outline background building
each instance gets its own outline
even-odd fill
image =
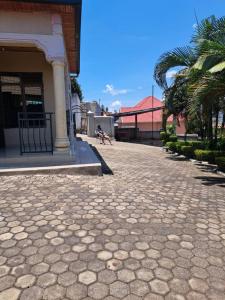
[[[149,112],[137,115],[137,124],[139,137],[146,138],[151,138],[153,133],[153,138],[159,138],[159,133],[162,128],[162,109],[154,112]],[[120,112],[123,113],[128,112],[132,112],[159,107],[163,107],[163,102],[156,98],[151,96],[145,98],[139,102],[133,107],[121,107]],[[135,116],[124,116],[119,119],[118,124],[119,128],[135,128]],[[176,130],[178,134],[185,134],[185,128],[183,120],[180,120],[180,126],[177,126]],[[173,118],[172,116],[168,118],[168,124],[173,124]]]

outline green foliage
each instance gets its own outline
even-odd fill
[[[217,143],[217,149],[220,151],[225,151],[225,138],[220,138]]]
[[[195,156],[197,160],[202,161],[208,161],[210,163],[214,163],[215,161],[214,151],[206,150],[202,150],[198,149],[194,151]]]
[[[188,158],[193,158],[194,156],[194,147],[192,146],[181,146],[181,150],[182,154]]]
[[[189,146],[189,143],[184,141],[178,141],[176,144],[176,150],[178,154],[182,154],[182,149],[181,151],[182,146]]]
[[[169,134],[167,132],[163,131],[161,131],[160,134],[160,140],[165,140],[169,138]]]
[[[216,157],[215,159],[216,163],[221,171],[225,172],[225,156],[220,156],[222,157]]]
[[[191,146],[192,146],[194,150],[199,149],[205,150],[203,149],[205,149],[205,145],[204,142],[200,141],[189,141],[191,142],[186,142]]]
[[[175,126],[173,125],[167,125],[166,128],[168,134],[171,135],[175,135],[176,131],[175,133],[176,129],[175,131]]]
[[[168,133],[164,131],[160,132],[160,139],[163,143],[163,145],[166,145],[167,142],[169,142],[169,137],[170,137]]]
[[[80,85],[75,77],[71,77],[71,90],[74,95],[76,93],[80,99],[81,102],[83,99],[83,93]]]
[[[173,135],[169,136],[169,142],[177,142],[178,139],[176,135]]]
[[[215,159],[218,157],[224,156],[224,152],[219,151],[207,150],[202,150],[198,149],[194,151],[194,153],[196,157],[197,160],[202,161],[208,161],[210,163],[215,163]]]
[[[167,141],[166,146],[170,151],[175,152],[176,152],[176,142],[168,142]]]

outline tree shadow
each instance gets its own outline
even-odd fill
[[[218,168],[217,166],[213,165],[206,165],[199,163],[195,163],[195,164],[198,168],[199,169],[203,172],[206,173],[216,173]]]
[[[110,168],[105,161],[101,155],[98,151],[96,147],[92,145],[91,146],[90,144],[91,148],[101,163],[102,167],[102,173],[106,175],[114,175],[113,171]]]
[[[217,186],[224,187],[225,189],[225,178],[213,176],[199,176],[195,177],[195,179],[202,180],[202,184],[208,186],[219,185]]]

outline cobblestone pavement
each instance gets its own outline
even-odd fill
[[[59,175],[44,175],[1,177],[0,184],[0,300],[52,300],[103,299],[112,300],[116,299],[133,300],[143,299],[148,300],[184,300],[225,299],[225,179],[198,169],[189,162],[173,160],[158,148],[141,145],[116,143],[112,146],[97,145],[99,151],[115,174],[101,177],[94,177]]]

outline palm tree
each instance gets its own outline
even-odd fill
[[[190,47],[185,47],[181,48],[177,48],[174,50],[166,53],[161,56],[155,68],[154,75],[155,80],[160,87],[164,90],[165,102],[165,109],[163,121],[163,127],[165,131],[166,125],[166,121],[172,114],[178,121],[180,116],[185,117],[186,121],[187,119],[186,109],[188,102],[188,98],[187,89],[189,80],[188,75],[192,67],[196,62],[198,57],[197,57],[194,49]],[[170,86],[167,81],[167,73],[175,67],[180,69],[174,77]]]
[[[225,92],[225,85],[224,81],[225,71],[225,18],[217,19],[213,16],[203,20],[197,27],[195,33],[192,38],[192,46],[178,48],[162,55],[157,63],[155,68],[154,77],[159,86],[164,90],[167,115],[171,114],[178,115],[185,111],[186,120],[196,118],[197,122],[200,127],[202,137],[207,137],[211,142],[213,138],[213,127],[212,122],[214,115],[216,119],[216,124],[218,124],[218,117],[219,113],[225,106],[224,100]],[[166,78],[167,72],[175,67],[180,70],[172,82],[173,83],[169,86]],[[217,130],[215,130],[215,138],[217,138]]]

